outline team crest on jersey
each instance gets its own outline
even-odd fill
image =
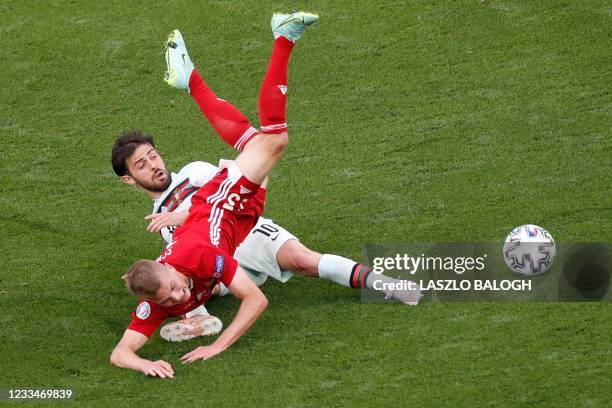
[[[224,257],[221,255],[217,255],[216,258],[215,267],[213,277],[217,279],[221,277],[221,272],[223,271],[224,261]]]
[[[150,304],[147,302],[142,302],[137,308],[136,312],[136,316],[141,319],[144,320],[149,317],[151,310]]]

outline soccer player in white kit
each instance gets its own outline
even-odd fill
[[[112,153],[113,170],[126,184],[138,186],[154,200],[153,213],[146,217],[150,222],[148,228],[149,232],[160,232],[166,242],[171,243],[174,228],[182,224],[187,216],[193,194],[217,173],[217,167],[205,162],[194,162],[184,166],[177,174],[169,172],[156,148],[152,137],[136,130],[123,133],[115,142]],[[341,256],[316,252],[306,247],[291,233],[271,220],[262,217],[235,252],[235,258],[257,284],[261,285],[268,276],[285,283],[294,273],[309,277],[327,279],[343,286],[354,288],[373,288],[375,281],[396,281],[391,278],[373,273],[370,267]],[[209,88],[191,62],[181,33],[176,29],[170,34],[166,43],[165,56],[167,67],[165,80],[172,87],[189,92],[213,128],[224,141],[240,151],[259,133],[239,110],[228,102],[220,98]],[[269,111],[278,106],[283,110],[277,116],[285,118],[285,103],[275,103],[271,106],[261,106],[268,101],[286,100],[287,88],[287,64],[294,44],[301,34],[283,31],[283,22],[272,21],[275,44],[261,91],[269,90],[265,97],[260,97],[260,108]],[[387,295],[410,305],[418,303],[420,292],[389,291]],[[266,123],[262,120],[261,127],[266,133],[286,132],[286,124]],[[220,295],[227,293],[227,289],[220,287]]]

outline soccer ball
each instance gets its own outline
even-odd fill
[[[514,272],[526,276],[533,276],[542,274],[551,268],[556,254],[556,247],[553,238],[549,232],[543,228],[535,225],[527,224],[515,228],[507,235],[503,248],[503,255],[506,265]]]

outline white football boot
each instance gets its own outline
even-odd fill
[[[210,336],[218,334],[222,328],[222,324],[221,320],[214,316],[208,315],[198,315],[185,319],[169,323],[163,326],[160,331],[160,336],[165,340],[171,342],[179,342],[192,339],[201,336]]]
[[[305,29],[318,21],[319,16],[315,14],[304,12],[293,12],[288,14],[278,13],[274,14],[271,20],[271,27],[275,39],[282,36],[294,42],[300,38]]]
[[[164,46],[164,54],[167,66],[164,79],[169,85],[175,88],[185,90],[189,90],[189,81],[191,74],[194,69],[194,65],[189,57],[184,40],[180,31],[175,29],[168,36]]]
[[[421,291],[416,282],[411,282],[419,289],[411,290],[401,290],[397,289],[385,291],[385,299],[389,299],[392,298],[398,300],[403,303],[407,305],[414,306],[418,304],[423,295]]]

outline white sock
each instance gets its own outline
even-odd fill
[[[201,315],[210,315],[205,306],[204,305],[200,305],[195,309],[185,314],[185,318],[190,318],[194,316]]]
[[[340,256],[328,254],[323,254],[320,259],[318,266],[319,277],[330,280],[334,282],[347,287],[351,287],[350,283],[351,273],[356,263],[356,262]]]
[[[228,295],[230,293],[226,286],[225,285],[221,283],[220,286],[220,291],[218,295],[220,297],[222,297]]]

